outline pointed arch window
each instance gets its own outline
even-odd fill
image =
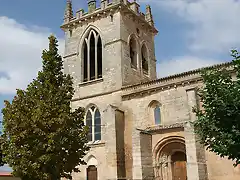
[[[136,40],[132,37],[130,40],[129,46],[130,50],[130,53],[131,65],[133,68],[137,68],[137,44]]]
[[[86,126],[90,127],[89,128],[88,137],[88,141],[96,141],[101,140],[101,115],[99,109],[94,106],[92,106],[92,107],[88,109],[86,116]]]
[[[100,36],[98,32],[92,29],[89,33],[85,38],[83,44],[83,81],[85,82],[100,78],[102,78],[102,41]]]
[[[149,67],[148,66],[148,58],[147,49],[145,44],[144,43],[141,49],[142,61],[142,68],[144,73],[147,74],[148,74]]]

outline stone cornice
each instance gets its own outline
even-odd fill
[[[184,122],[179,122],[172,124],[164,125],[160,125],[149,127],[147,127],[147,128],[143,130],[143,132],[150,133],[158,132],[164,130],[174,129],[183,128],[185,127],[185,125],[188,121]]]
[[[144,86],[149,86],[153,84],[164,82],[172,80],[181,78],[198,74],[203,70],[205,70],[217,68],[226,68],[231,66],[232,64],[232,62],[225,62],[227,63],[217,64],[212,66],[200,68],[193,70],[177,74],[176,74],[161,78],[150,81],[143,82],[132,85],[124,86],[122,89],[122,90],[127,91],[131,89],[141,88],[139,87]]]
[[[202,81],[202,78],[200,77],[196,78],[194,78],[187,80],[186,80],[175,82],[170,82],[163,85],[159,84],[159,86],[155,87],[151,87],[151,86],[146,89],[141,90],[141,89],[128,93],[124,94],[123,92],[122,98],[123,102],[125,100],[129,100],[135,98],[141,98],[145,96],[151,95],[157,93],[161,91],[169,90],[173,88],[176,88],[180,86],[182,87],[187,85],[188,86],[197,84]]]
[[[156,33],[158,32],[155,27],[150,25],[141,14],[142,13],[138,14],[136,13],[132,10],[126,5],[120,2],[120,3],[109,5],[107,8],[103,9],[100,8],[89,14],[86,14],[79,18],[74,17],[71,21],[60,26],[63,30],[72,29],[77,26],[80,25],[88,24],[88,23],[100,18],[106,17],[106,15],[110,15],[120,11],[125,13],[130,14],[135,18],[139,20],[138,21],[147,26],[147,28],[151,30],[152,32]]]
[[[106,16],[108,14],[113,14],[120,9],[119,7],[121,7],[119,3],[117,4],[111,5],[104,9],[99,8],[94,11],[94,12],[88,14],[88,13],[83,15],[82,17],[78,18],[74,17],[71,21],[60,26],[63,30],[68,29],[70,29],[78,25],[79,24],[87,24],[97,18],[101,18]],[[115,9],[115,12],[114,11]]]
[[[204,70],[216,68],[220,69],[225,67],[226,68],[231,66],[233,64],[230,62],[225,62],[227,63],[218,64],[213,66],[201,68],[194,70],[166,77],[154,80],[136,84],[134,85],[126,86],[122,88],[123,91],[122,96],[122,100],[129,100],[135,98],[139,98],[153,94],[158,93],[158,92],[168,90],[174,88],[186,86],[196,85],[203,80],[200,74],[201,71]]]
[[[100,93],[99,93],[92,95],[81,97],[74,97],[72,100],[72,102],[78,101],[86,99],[88,99],[100,96],[108,95],[114,93],[122,91],[120,90],[122,89],[116,89],[116,90]]]
[[[74,56],[78,55],[76,54],[78,53],[73,53],[63,56],[63,58],[68,58]]]
[[[118,39],[114,40],[107,42],[104,44],[104,48],[110,45],[115,43],[120,42],[127,44],[127,42],[125,40],[121,39]],[[63,56],[64,59],[67,58],[79,55],[79,53],[77,52],[73,52],[75,53],[68,54]]]
[[[105,43],[104,46],[105,47],[118,42],[123,42],[121,43],[127,44],[127,42],[125,40],[121,39],[115,39],[117,40],[113,40]]]
[[[139,83],[136,84],[123,87],[122,90],[126,90],[133,89],[137,87],[139,87],[141,86],[154,84],[158,82],[166,81],[176,79],[182,77],[190,76],[194,74],[200,74],[201,71],[204,70],[212,69],[217,68],[226,68],[231,66],[232,64],[232,62],[225,62],[227,63],[218,64],[211,66],[200,68],[193,70],[177,74],[176,74],[169,76],[157,79],[150,81]]]

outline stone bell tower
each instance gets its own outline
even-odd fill
[[[158,31],[155,29],[150,6],[147,6],[145,14],[140,11],[140,6],[136,1],[130,2],[127,0],[112,0],[110,3],[109,0],[99,0],[100,7],[97,7],[97,0],[88,0],[88,13],[80,9],[73,15],[71,0],[67,0],[67,3],[64,16],[64,22],[61,27],[65,33],[64,71],[71,74],[74,79],[75,90],[82,89],[86,90],[82,95],[91,95],[98,93],[110,92],[119,90],[123,86],[138,83],[156,78],[156,63],[154,47],[154,37]],[[91,86],[91,91],[87,90]]]

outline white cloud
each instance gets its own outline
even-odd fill
[[[187,44],[188,53],[183,57],[173,57],[170,59],[163,59],[157,67],[158,75],[160,77],[194,69],[201,67],[207,66],[222,62],[224,60],[212,59],[211,56],[219,57],[224,56],[233,48],[239,48],[240,44],[240,23],[239,19],[240,15],[240,0],[138,0],[141,2],[148,3],[159,10],[154,13],[162,12],[167,12],[176,17],[176,20],[185,21],[189,25],[187,28],[183,27],[185,30],[182,36],[186,38],[186,42],[182,44]]]
[[[191,56],[184,56],[182,57],[174,57],[174,58],[167,61],[164,61],[158,64],[157,65],[157,73],[158,77],[163,77],[174,74],[180,73],[199,68],[213,65],[217,63],[222,63],[222,61],[221,60],[211,59],[204,59]]]
[[[7,73],[8,77],[0,77],[0,93],[4,94],[8,94],[15,93],[16,88],[26,88],[26,86],[32,79],[36,77],[38,70],[40,70],[42,61],[41,57],[42,53],[42,50],[48,47],[48,37],[51,33],[49,29],[35,26],[27,27],[17,22],[13,19],[6,17],[0,17],[0,72],[4,72]],[[62,44],[62,40],[59,40],[60,44]]]
[[[192,28],[188,32],[188,36],[189,44],[188,48],[192,51],[196,53],[219,53],[228,51],[233,48],[240,47],[240,23],[239,19],[240,15],[240,0],[139,0],[145,2],[149,2],[153,5],[157,5],[162,11],[168,11],[174,15],[176,15],[190,24]]]

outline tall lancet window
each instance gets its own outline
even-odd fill
[[[147,49],[145,44],[144,43],[141,49],[142,61],[142,68],[144,73],[147,74],[148,74],[148,68],[149,70],[148,65],[148,58]]]
[[[154,109],[154,116],[155,124],[157,125],[161,124],[161,110],[159,106],[156,106]]]
[[[100,35],[96,31],[92,29],[86,37],[85,37],[83,45],[83,69],[83,81],[85,82],[93,80],[100,78],[102,78],[102,41]]]
[[[131,65],[133,68],[137,68],[137,44],[136,40],[132,37],[130,41],[129,47],[130,49],[129,48],[130,53]]]
[[[87,125],[89,129],[88,134],[88,141],[96,141],[101,140],[101,115],[99,109],[94,106],[93,106],[87,111],[86,118],[86,127]]]

